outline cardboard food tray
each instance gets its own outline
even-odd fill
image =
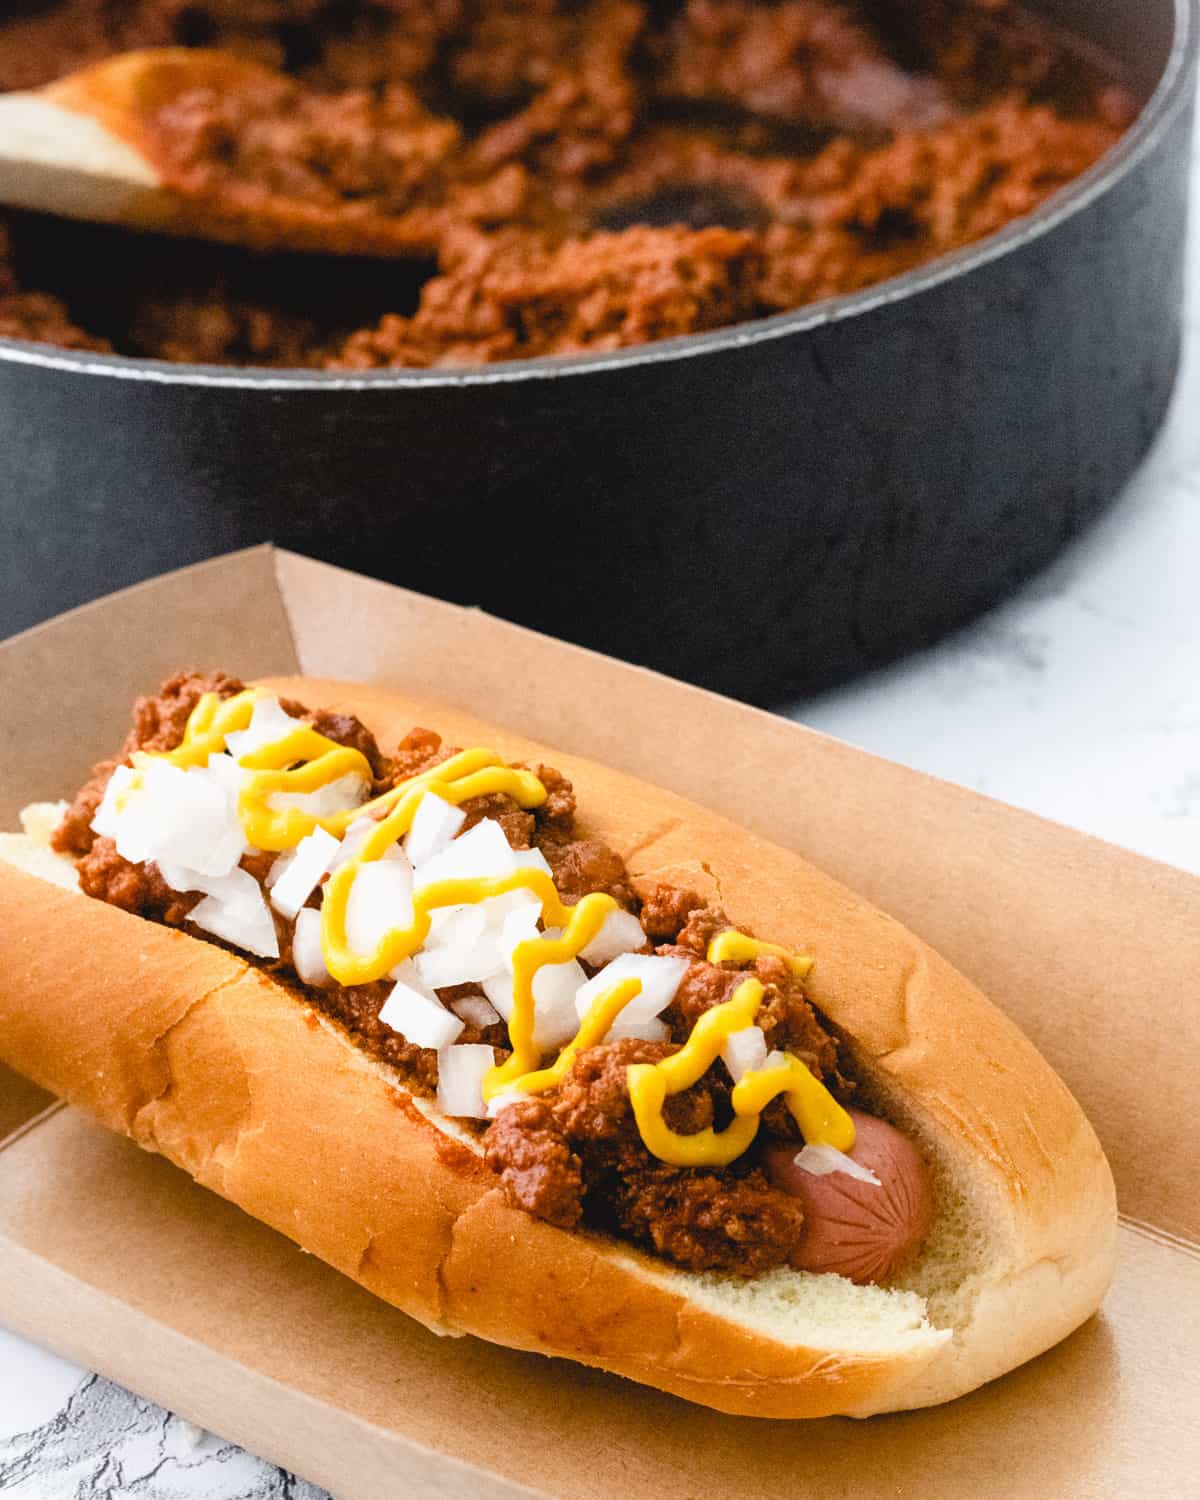
[[[672,788],[796,849],[910,924],[1011,1012],[1060,1070],[1090,1113],[1113,1162],[1123,1210],[1120,1274],[1101,1314],[1052,1353],[951,1406],[901,1416],[795,1424],[728,1418],[600,1373],[463,1339],[438,1339],[175,1170],[0,1071],[0,1321],[351,1500],[401,1495],[724,1496],[1152,1496],[1200,1494],[1200,1176],[1194,1083],[1200,1068],[1200,881],[873,757],[779,719],[469,611],[356,577],[291,554],[262,547],[173,574],[93,604],[0,646],[0,826],[12,827],[21,804],[69,792],[122,735],[132,698],[181,665],[220,666],[246,676],[294,671],[372,681],[430,695]]]

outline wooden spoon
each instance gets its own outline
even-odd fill
[[[235,184],[195,192],[171,183],[155,158],[153,123],[158,112],[185,93],[198,88],[251,94],[289,82],[277,73],[224,52],[165,47],[116,55],[39,90],[0,95],[0,204],[82,219],[231,243],[262,250],[294,250],[387,257],[430,255],[435,249],[442,215],[434,208],[417,208],[390,215],[367,201],[328,205],[257,189],[248,195]]]

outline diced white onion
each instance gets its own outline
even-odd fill
[[[351,822],[344,835],[330,868],[331,872],[357,855],[371,834],[378,826],[378,821],[367,814]],[[390,848],[384,857],[389,857],[393,852]]]
[[[577,991],[586,979],[586,974],[574,958],[561,963],[544,964],[534,972],[533,989],[535,1000],[549,1004],[570,1003],[573,1011]]]
[[[565,963],[545,965],[535,972],[532,986],[535,1006],[534,1042],[541,1050],[549,1050],[561,1047],[574,1036],[579,1027],[575,1005],[576,994],[587,977],[579,963],[572,959]]]
[[[438,1108],[448,1116],[464,1118],[488,1118],[482,1096],[482,1086],[485,1075],[494,1064],[494,1053],[492,1048],[483,1044],[463,1044],[447,1047],[438,1054],[439,1078],[437,1093]]]
[[[619,909],[609,913],[596,937],[580,952],[580,957],[591,966],[598,967],[608,963],[625,953],[635,952],[646,944],[646,935],[638,918],[628,911]]]
[[[484,819],[452,841],[449,846],[423,863],[416,871],[416,888],[421,889],[433,883],[453,879],[488,878],[509,874],[519,867],[500,824],[495,819]]]
[[[533,1042],[541,1052],[558,1051],[576,1035],[578,1025],[572,1009],[568,1006],[549,1006],[543,1003],[536,1003]]]
[[[410,830],[405,840],[405,851],[414,867],[418,867],[447,848],[466,820],[466,813],[431,791],[426,791],[419,802]]]
[[[235,795],[239,792],[248,774],[233,757],[220,752],[209,755],[205,768],[226,788],[228,793]]]
[[[413,923],[412,872],[406,859],[373,861],[358,867],[348,897],[346,915],[346,938],[351,951],[360,955],[372,954],[386,934],[395,929],[408,929]]]
[[[136,782],[136,775],[132,768],[127,766],[118,766],[113,772],[106,786],[105,791],[89,826],[98,836],[115,839],[118,831],[118,807],[124,795],[132,796],[132,790]]]
[[[134,863],[165,860],[207,876],[222,877],[237,867],[246,844],[237,814],[235,794],[221,777],[201,767],[184,770],[160,758],[146,758],[138,768],[118,767],[112,776],[92,825],[95,831],[114,840],[120,855]]]
[[[68,810],[68,803],[64,801],[31,804],[22,809],[19,816],[23,831],[27,837],[40,846],[49,846],[53,834],[61,823]]]
[[[583,976],[580,966],[572,960],[567,964],[545,966],[534,973],[533,992],[535,1009],[534,1030],[534,1043],[541,1051],[550,1051],[559,1048],[572,1038],[578,1029],[574,1000],[577,987]],[[512,974],[506,971],[487,977],[480,982],[486,996],[505,1021],[511,1020],[514,1006]]]
[[[507,968],[512,971],[512,955],[518,944],[543,936],[538,927],[541,911],[540,903],[531,896],[528,901],[512,910],[504,919],[500,935],[500,948]]]
[[[256,904],[260,893],[257,883],[247,872],[237,869],[221,877],[209,876],[164,858],[158,865],[159,872],[165,884],[172,890],[183,893],[201,892],[219,901],[235,904],[239,902],[248,908]]]
[[[506,1021],[510,1020],[514,1009],[513,976],[508,971],[489,976],[480,982],[488,1001],[495,1007],[502,1019]]]
[[[484,996],[470,995],[452,1002],[450,1008],[464,1021],[481,1029],[497,1023],[500,1019],[499,1013]]]
[[[768,1053],[759,1067],[763,1070],[770,1070],[783,1067],[788,1065],[788,1057],[781,1051],[776,1049]]]
[[[301,982],[319,987],[329,982],[331,977],[325,964],[321,942],[321,915],[318,909],[305,907],[298,911],[293,932],[292,949],[293,965]]]
[[[416,962],[425,983],[435,988],[478,982],[500,971],[508,960],[510,923],[519,924],[521,936],[536,936],[540,903],[529,892],[516,891],[476,903],[436,909],[431,915],[430,931]]]
[[[499,920],[489,925],[488,902],[437,909],[431,915],[430,931],[423,949],[416,956],[416,965],[425,984],[436,989],[480,981],[499,971],[503,965]]]
[[[268,798],[268,804],[273,810],[280,811],[296,808],[314,818],[324,818],[357,807],[362,801],[368,787],[367,780],[357,773],[350,772],[311,792],[274,792]]]
[[[264,902],[260,912],[248,913],[242,908],[224,906],[214,898],[206,897],[188,914],[188,920],[200,928],[232,944],[242,950],[263,958],[275,959],[279,957],[278,941],[269,911]]]
[[[273,919],[257,881],[245,871],[235,870],[229,876],[208,882],[209,894],[188,914],[188,920],[197,926],[256,956],[271,958],[279,958],[278,941]]]
[[[339,846],[339,840],[318,826],[296,846],[294,860],[272,887],[271,903],[285,918],[294,919],[327,871]]]
[[[401,982],[397,982],[380,1011],[379,1018],[382,1023],[403,1035],[406,1040],[415,1046],[437,1050],[448,1046],[459,1036],[464,1028],[463,1021],[448,1011],[439,1001],[431,999]]]
[[[616,1019],[606,1035],[606,1040],[636,1039],[654,1042],[668,1041],[670,1037],[670,1028],[662,1020],[653,1019],[646,1021],[626,1021],[623,1014]]]
[[[159,825],[153,831],[148,857],[168,858],[206,875],[222,877],[238,866],[246,843],[237,812],[236,796],[220,778],[201,768],[182,771],[162,761],[153,761],[143,770],[143,786],[146,799],[142,809]],[[136,809],[141,798],[135,793],[130,805]]]
[[[487,924],[482,902],[441,907],[431,911],[429,931],[424,944],[425,950],[444,949],[473,946],[483,938]]]
[[[424,984],[436,990],[468,983],[479,983],[496,972],[502,961],[498,943],[493,939],[484,938],[472,945],[460,947],[441,947],[419,952],[415,958],[416,966]]]
[[[412,959],[407,958],[390,971],[390,977],[394,980],[402,982],[432,1000],[436,1000],[437,996],[433,990],[424,984]]]
[[[797,1166],[813,1175],[820,1176],[841,1172],[857,1180],[879,1187],[883,1185],[873,1172],[833,1146],[825,1144],[806,1144],[794,1159]]]
[[[552,876],[551,867],[542,852],[536,848],[531,848],[527,850],[511,850],[514,863],[517,868],[535,869]]]
[[[519,887],[506,893],[489,898],[478,905],[485,915],[485,924],[499,933],[503,932],[506,923],[510,917],[519,912],[525,913],[528,921],[528,914],[532,911],[535,930],[537,921],[541,913],[541,901],[530,891]]]
[[[576,994],[577,1014],[581,1020],[595,999],[623,979],[636,978],[642,982],[642,992],[631,999],[621,1013],[626,1024],[650,1021],[670,1004],[689,966],[689,960],[683,958],[627,953],[619,956],[584,984]]]
[[[293,848],[281,852],[273,862],[265,878],[265,886],[268,891],[272,890],[274,886],[282,877],[295,860],[297,849]]]
[[[281,707],[277,698],[265,696],[259,698],[255,703],[251,719],[247,729],[230,733],[226,737],[226,746],[231,756],[237,759],[253,751],[282,739],[304,722],[287,714]]]
[[[735,1084],[748,1072],[763,1067],[768,1057],[768,1051],[762,1029],[755,1025],[751,1025],[730,1034],[723,1045],[721,1055]]]
[[[247,872],[237,867],[224,876],[209,876],[163,858],[158,866],[161,877],[171,889],[181,892],[204,892],[205,898],[188,915],[188,921],[246,951],[266,958],[278,958],[279,950],[275,927],[258,882]]]

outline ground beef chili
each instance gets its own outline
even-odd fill
[[[642,918],[649,951],[686,958],[689,965],[672,1004],[663,1014],[670,1038],[660,1043],[623,1039],[582,1050],[563,1083],[544,1095],[504,1107],[491,1125],[478,1124],[487,1158],[513,1205],[561,1227],[582,1224],[632,1240],[684,1267],[752,1274],[793,1262],[803,1218],[797,1200],[768,1184],[754,1148],[725,1170],[669,1167],[646,1150],[634,1121],[625,1081],[629,1064],[663,1059],[685,1042],[700,1015],[727,999],[748,970],[706,962],[708,940],[731,923],[694,893],[662,883],[638,897],[619,854],[578,827],[572,783],[551,767],[533,766],[549,796],[532,814],[501,794],[466,802],[467,828],[484,816],[499,820],[513,848],[539,847],[547,857],[564,900],[573,903],[590,891],[606,891]],[[181,743],[188,718],[205,692],[228,699],[244,685],[224,673],[181,672],[135,704],[132,727],[117,756],[101,763],[71,804],[53,838],[54,848],[76,857],[81,888],[89,895],[168,926],[184,927],[200,896],[171,891],[155,864],[132,864],[89,828],[112,772],[136,751],[166,752]],[[276,917],[281,957],[259,965],[339,1026],[372,1057],[393,1068],[408,1089],[429,1097],[437,1087],[437,1053],[412,1045],[378,1019],[391,983],[314,987],[300,983],[291,964],[291,925]],[[838,1044],[809,1002],[788,964],[765,955],[752,966],[765,991],[758,1019],[769,1046],[793,1051],[842,1099],[853,1090],[840,1068]],[[330,738],[360,750],[371,765],[377,794],[455,754],[431,729],[415,728],[389,753],[355,716],[315,710],[285,698],[282,706]],[[668,1099],[664,1112],[671,1129],[687,1133],[729,1124],[731,1079],[719,1062],[693,1087]],[[764,1112],[761,1140],[798,1139],[798,1131],[781,1100]],[[482,1027],[468,1023],[460,1041],[488,1043],[505,1056],[509,1040],[503,1022]],[[244,856],[241,867],[262,884],[276,856],[261,853]],[[475,984],[437,991],[447,1006],[483,993]],[[219,941],[192,927],[205,941]]]
[[[414,260],[385,263],[256,255],[17,215],[0,231],[0,335],[178,361],[340,369],[465,365],[628,346],[740,322],[865,287],[996,231],[1085,170],[1115,141],[1137,110],[1114,65],[1009,0],[260,0],[39,0],[0,20],[0,90],[33,87],[118,51],[166,45],[219,47],[278,71],[278,81],[241,94],[198,88],[177,97],[150,122],[150,146],[164,175],[185,191],[230,193],[250,212],[271,192],[353,212],[374,210],[409,222]]]
[[[161,752],[173,749],[180,745],[189,717],[203,695],[212,692],[223,700],[242,690],[242,682],[223,673],[182,672],[168,679],[156,694],[139,697],[134,706],[131,727],[117,757],[100,763],[93,770],[92,776],[76,795],[52,840],[53,848],[62,854],[87,855],[97,839],[90,826],[113,771],[121,764],[128,764],[133,751]]]
[[[799,1248],[803,1218],[797,1201],[769,1186],[750,1153],[726,1170],[671,1167],[652,1156],[643,1144],[633,1117],[625,1082],[627,1067],[633,1063],[655,1062],[677,1049],[675,1045],[622,1040],[581,1051],[562,1086],[545,1096],[512,1104],[501,1111],[485,1137],[485,1153],[515,1205],[564,1228],[582,1223],[627,1236],[686,1268],[724,1270],[750,1276],[789,1262]],[[728,1088],[714,1069],[694,1087],[669,1099],[663,1114],[673,1129],[686,1133],[729,1122]]]

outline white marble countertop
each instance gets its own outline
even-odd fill
[[[1193,227],[1186,353],[1172,412],[1151,456],[1110,512],[1041,577],[976,625],[906,661],[793,709],[792,717],[858,745],[1195,872],[1200,867],[1200,159],[1193,175]],[[0,1329],[0,1492],[14,1500],[283,1500],[322,1500],[323,1492]]]

